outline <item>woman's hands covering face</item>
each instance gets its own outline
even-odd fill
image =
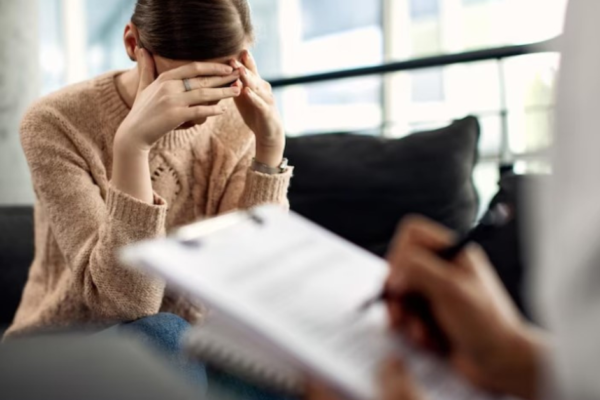
[[[241,75],[230,66],[216,63],[193,62],[166,72],[155,79],[156,71],[154,60],[145,49],[137,49],[139,83],[136,97],[130,112],[119,128],[115,142],[125,146],[143,151],[149,151],[160,138],[169,132],[188,123],[203,123],[207,118],[223,114],[223,110],[218,101],[239,96],[242,88],[238,86],[227,86],[237,81]],[[188,80],[192,90],[186,91],[183,80]]]
[[[281,163],[285,146],[285,134],[279,113],[276,106],[274,96],[270,84],[260,77],[255,61],[250,52],[246,51],[241,56],[241,62],[232,60],[231,65],[239,72],[240,78],[233,86],[242,88],[241,95],[235,98],[236,105],[246,125],[252,130],[256,137],[256,159],[265,164],[275,167]]]

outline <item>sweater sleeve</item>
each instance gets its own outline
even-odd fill
[[[97,171],[98,156],[66,119],[52,109],[44,109],[39,107],[30,111],[23,121],[21,129],[21,141],[30,169],[38,203],[49,220],[51,231],[73,275],[72,286],[95,318],[103,320],[132,320],[158,312],[163,298],[164,283],[139,271],[128,268],[118,262],[117,252],[121,247],[142,240],[164,235],[167,204],[157,195],[152,206],[118,191],[109,184],[103,191],[94,178],[105,171]]]
[[[291,179],[293,175],[293,167],[288,167],[287,171],[281,174],[271,175],[260,173],[252,170],[251,166],[255,151],[253,141],[237,164],[225,188],[225,191],[219,206],[219,213],[223,213],[238,209],[248,209],[257,206],[267,204],[276,204],[280,205],[286,209],[289,209],[289,203],[287,195]]]

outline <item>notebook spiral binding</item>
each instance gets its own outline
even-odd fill
[[[235,344],[230,341],[223,340],[223,336],[202,327],[200,327],[187,337],[186,346],[188,353],[206,363],[259,386],[278,392],[300,397],[305,395],[305,387],[300,377],[289,369],[285,369],[278,365],[269,365],[268,361],[252,355],[245,351],[243,344],[239,341]]]

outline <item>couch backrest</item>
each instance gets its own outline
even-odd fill
[[[292,209],[345,238],[379,255],[384,254],[400,219],[410,213],[424,214],[458,231],[466,231],[472,226],[478,209],[478,200],[472,179],[472,172],[477,159],[477,145],[479,137],[479,125],[477,119],[470,116],[443,129],[418,133],[398,140],[352,135],[327,135],[289,138],[286,154],[297,168],[290,192],[290,198]],[[17,308],[33,257],[33,210],[29,207],[0,207],[0,328],[10,323]]]
[[[473,226],[478,210],[478,197],[472,179],[473,170],[478,158],[479,123],[475,117],[467,117],[444,128],[426,132],[416,133],[400,139],[395,139],[349,134],[332,134],[289,138],[286,150],[287,157],[296,168],[289,195],[292,210],[358,245],[379,255],[384,255],[399,221],[408,214],[419,214],[424,215],[460,232],[466,232]]]
[[[33,259],[34,250],[33,237],[33,207],[0,207],[0,329],[10,324],[20,301],[22,291],[26,282],[30,265]]]

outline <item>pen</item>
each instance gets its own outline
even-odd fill
[[[365,311],[373,305],[379,302],[386,301],[401,301],[403,306],[404,310],[419,317],[425,325],[434,343],[437,351],[442,354],[447,354],[450,349],[448,341],[444,334],[436,322],[431,311],[430,306],[426,298],[419,294],[415,293],[410,293],[399,297],[384,289],[378,296],[367,301],[359,308],[360,312]],[[476,227],[455,244],[439,252],[438,255],[443,259],[449,261],[454,260],[471,242],[479,242],[490,237],[510,222],[513,216],[511,208],[507,205],[503,203],[498,203],[485,214]]]

